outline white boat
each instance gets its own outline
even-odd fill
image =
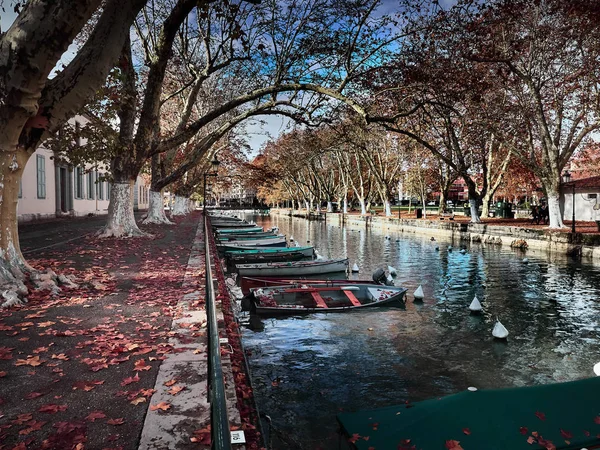
[[[237,264],[236,268],[240,276],[286,277],[284,276],[300,277],[308,275],[315,275],[327,273],[346,272],[348,268],[348,258],[342,259],[307,261],[300,261],[273,263],[241,264]]]
[[[267,238],[249,239],[229,241],[216,241],[228,245],[234,244],[241,247],[255,247],[259,246],[278,247],[286,247],[287,245],[286,236],[278,236],[274,238]]]

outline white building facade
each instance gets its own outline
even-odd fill
[[[110,190],[109,173],[96,165],[74,166],[65,161],[57,160],[52,151],[40,146],[28,161],[23,173],[19,193],[17,212],[19,222],[65,216],[78,216],[107,214],[110,196]],[[134,208],[139,209],[148,209],[148,184],[143,178],[138,176],[134,189]],[[70,121],[75,126],[85,126],[88,120],[80,115]]]

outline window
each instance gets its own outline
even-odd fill
[[[42,155],[37,155],[36,161],[37,163],[37,199],[46,199],[46,184],[45,161],[45,157]]]
[[[82,199],[84,195],[83,188],[83,169],[80,167],[76,167],[75,170],[75,192],[74,196],[78,199]]]
[[[597,194],[595,193],[589,193],[588,196],[588,200],[596,200],[597,198]]]
[[[90,171],[88,174],[87,181],[87,191],[88,195],[87,198],[90,199],[94,199],[95,183],[94,176],[94,172]]]

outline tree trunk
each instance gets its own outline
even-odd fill
[[[548,190],[547,193],[547,197],[549,220],[549,228],[565,228],[562,218],[560,207],[559,198],[559,194],[556,190],[552,191]]]
[[[347,214],[348,212],[348,200],[347,196],[344,196],[343,201],[343,214]]]
[[[115,180],[111,187],[107,224],[98,234],[101,237],[149,237],[150,235],[140,230],[136,224],[133,209],[133,193],[134,179],[127,180]]]
[[[392,217],[391,204],[389,200],[385,198],[384,202],[384,206],[385,216],[388,217]]]
[[[174,206],[171,215],[174,216],[183,216],[187,215],[190,211],[189,202],[189,198],[176,194],[175,197]]]
[[[173,225],[174,223],[170,221],[167,217],[165,213],[163,199],[163,193],[160,191],[156,191],[150,188],[149,195],[149,207],[146,219],[141,223],[146,224],[162,224]]]
[[[331,201],[327,201],[327,212],[329,213],[333,212],[333,208],[332,203]]]
[[[492,195],[493,197],[493,193],[490,189],[484,196],[482,199],[482,212],[481,217],[485,218],[489,217],[489,205]]]
[[[0,298],[1,306],[4,307],[19,303],[19,298],[27,294],[28,290],[24,284],[26,273],[33,271],[23,257],[20,249],[18,233],[17,210],[19,183],[24,168],[29,157],[28,152],[20,151],[15,153],[0,152],[0,186],[1,190],[0,203]]]
[[[365,200],[366,199],[360,198],[359,197],[359,201],[361,209],[361,215],[366,215],[367,213],[367,206]]]
[[[470,198],[469,201],[471,216],[471,223],[480,223],[481,221],[479,215],[478,207],[478,203],[477,199],[474,199]]]

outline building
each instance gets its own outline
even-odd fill
[[[108,173],[104,168],[97,165],[74,166],[65,161],[57,160],[52,151],[44,147],[40,146],[29,160],[24,170],[20,186],[17,213],[19,221],[29,221],[39,219],[66,216],[84,216],[90,214],[107,214],[110,195],[110,184],[107,178]],[[148,209],[148,184],[143,178],[138,176],[134,190],[134,206],[138,209]],[[88,120],[82,116],[78,116],[68,121],[75,126],[85,126]]]
[[[563,220],[571,220],[573,216],[573,204],[575,207],[575,221],[591,221],[596,220],[597,214],[600,207],[600,175],[567,182],[562,185],[561,196],[561,202],[563,206]]]

